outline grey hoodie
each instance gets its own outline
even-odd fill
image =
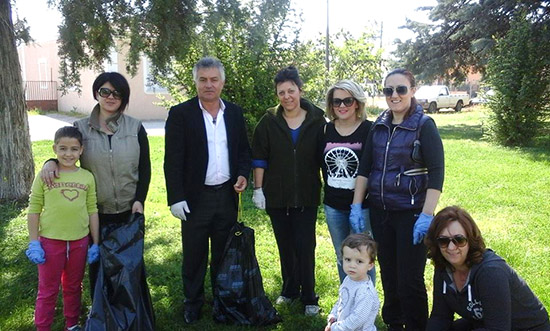
[[[550,330],[547,311],[522,278],[500,257],[489,249],[483,254],[482,262],[472,266],[465,285],[461,291],[457,291],[449,270],[436,269],[433,284],[433,306],[426,330],[431,331],[449,330],[453,321],[454,313],[458,313],[470,325],[472,330]]]

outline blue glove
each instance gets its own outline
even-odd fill
[[[43,264],[45,261],[45,253],[41,245],[40,241],[36,240],[33,240],[29,242],[28,248],[25,253],[29,260],[35,264]]]
[[[423,239],[426,234],[431,223],[434,217],[435,216],[424,214],[426,213],[421,213],[416,221],[414,225],[413,232],[413,244],[416,245],[422,243]]]
[[[350,205],[351,209],[349,217],[349,223],[351,228],[351,232],[354,233],[361,233],[365,231],[366,230],[365,221],[362,210],[362,204],[360,203],[355,203],[357,204],[352,204]]]
[[[91,264],[98,261],[99,257],[99,248],[97,244],[93,244],[93,245],[89,247],[88,251],[88,255],[87,260],[88,264]]]

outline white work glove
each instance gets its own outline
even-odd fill
[[[253,192],[253,196],[252,200],[254,204],[258,209],[265,210],[266,206],[266,200],[263,191],[264,190],[260,187],[261,188],[255,188]]]
[[[185,200],[176,203],[170,206],[170,209],[173,216],[180,219],[185,221],[187,220],[186,213],[190,214],[190,211],[187,203]]]

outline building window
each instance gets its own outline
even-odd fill
[[[152,66],[149,58],[143,56],[142,61],[144,65],[144,89],[145,93],[156,94],[168,94],[168,90],[157,82],[155,82],[152,72]]]
[[[46,82],[50,81],[50,79],[48,74],[47,59],[45,58],[39,58],[38,61],[38,73],[40,84],[40,88],[43,89],[47,89],[48,87],[48,83]]]
[[[109,59],[104,61],[103,65],[105,72],[118,72],[118,53],[116,49],[115,48],[111,48],[109,56]]]

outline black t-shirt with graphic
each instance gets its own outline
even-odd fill
[[[347,136],[341,136],[336,130],[333,122],[327,123],[326,128],[321,134],[320,141],[320,152],[322,159],[322,170],[325,184],[324,187],[324,204],[336,209],[343,210],[349,210],[353,199],[355,183],[359,167],[359,163],[366,140],[372,124],[370,121],[364,121],[360,125],[353,133]],[[366,199],[363,204],[363,208],[367,208]]]

